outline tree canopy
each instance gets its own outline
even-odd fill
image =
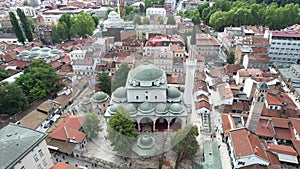
[[[177,168],[181,161],[190,157],[196,153],[198,151],[199,147],[196,137],[199,135],[198,128],[199,127],[195,126],[190,125],[177,132],[175,136],[171,139],[171,144],[173,148],[174,151],[176,152],[177,156],[175,167],[175,169]]]
[[[167,23],[165,24],[170,25],[176,25],[176,23],[175,19],[173,15],[169,15],[167,19]]]
[[[132,145],[135,143],[137,136],[138,135],[134,132],[135,128],[133,121],[129,115],[129,113],[123,108],[119,108],[117,112],[112,116],[110,117],[107,130],[108,132],[108,138],[111,142],[112,146],[114,146],[113,150],[119,152],[119,153],[124,154],[131,150]]]
[[[9,77],[10,77],[9,73],[7,73],[9,72],[4,69],[0,68],[0,81],[1,81]]]
[[[14,13],[10,11],[9,14],[10,19],[13,29],[14,33],[15,33],[18,40],[18,41],[24,45],[25,43],[25,38],[23,32],[17,19],[16,18],[15,14]]]
[[[20,86],[19,86],[14,83],[9,83],[5,82],[0,84],[0,96],[1,94],[0,101],[0,114],[5,114],[12,115],[17,113],[26,108],[27,108],[28,104],[28,99],[26,95],[23,92]]]
[[[144,25],[150,25],[150,21],[148,17],[144,17],[143,22]]]
[[[88,138],[91,139],[91,138],[95,138],[98,134],[99,131],[101,131],[100,120],[96,114],[94,113],[86,113],[84,119],[83,125],[83,129],[84,133],[86,133]]]
[[[136,14],[134,15],[133,24],[136,25],[141,25],[142,23],[140,15]]]
[[[22,28],[28,41],[31,42],[33,39],[33,33],[32,26],[31,24],[33,23],[29,23],[29,22],[26,16],[25,15],[24,11],[19,8],[17,8],[17,13],[19,17],[21,22]]]
[[[111,80],[109,76],[105,73],[98,73],[97,76],[98,80],[97,81],[97,85],[99,89],[109,95],[111,95]]]
[[[91,15],[85,12],[82,12],[75,17],[74,22],[71,27],[71,32],[73,32],[75,36],[76,35],[80,37],[85,37],[87,35],[92,35],[94,30],[95,30],[95,24],[94,20]]]
[[[130,70],[130,68],[128,64],[126,63],[122,63],[118,69],[115,73],[114,78],[112,82],[112,91],[113,91],[119,87],[124,86],[125,86],[128,74],[128,73]]]
[[[235,62],[235,56],[233,51],[231,51],[228,55],[226,59],[226,62],[229,64],[234,64]]]
[[[44,60],[34,60],[29,64],[30,68],[26,69],[24,74],[23,74],[18,78],[17,78],[15,82],[19,85],[20,85],[23,90],[24,93],[29,97],[30,101],[44,97],[54,91],[58,89],[57,87],[60,86],[56,83],[60,78],[53,70],[49,64],[46,64]]]

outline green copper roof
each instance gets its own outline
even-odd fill
[[[181,96],[181,95],[180,91],[176,88],[175,87],[171,87],[167,89],[167,94],[168,98],[177,98]]]
[[[50,55],[49,54],[45,52],[41,52],[43,53],[40,53],[39,57],[42,58],[46,58]]]
[[[81,100],[81,104],[85,105],[90,103],[90,99],[85,97]]]
[[[21,56],[26,56],[30,55],[30,51],[26,50],[25,50],[21,52],[20,55]]]
[[[8,125],[1,129],[0,132],[0,151],[1,155],[0,162],[0,169],[11,168],[16,164],[34,148],[41,142],[45,139],[46,135],[47,134],[37,131],[17,125],[13,124],[8,124]]]
[[[59,54],[61,52],[57,49],[52,49],[50,53],[53,54]]]
[[[39,56],[40,53],[38,51],[34,51],[30,53],[30,57],[35,57]]]
[[[43,52],[47,52],[51,50],[50,48],[44,47],[45,48],[41,48],[42,53]]]
[[[159,148],[157,147],[161,144],[155,144],[155,138],[152,136],[148,134],[143,134],[138,137],[136,144],[133,145],[132,150],[140,156],[144,156],[144,157],[148,156],[152,156],[156,155],[157,152]]]
[[[117,98],[126,98],[127,97],[126,88],[124,87],[120,87],[118,88],[114,91],[113,96]]]
[[[113,105],[109,107],[110,112],[113,113],[117,112],[118,111],[118,107],[115,105]]]
[[[36,47],[38,46],[34,47],[30,50],[33,51],[39,51],[40,49],[40,47]]]
[[[158,79],[163,76],[164,72],[162,70],[151,64],[143,64],[145,65],[141,65],[130,71],[130,77],[134,79],[134,80],[141,81],[153,81]]]
[[[108,95],[105,93],[101,91],[96,93],[95,93],[92,98],[93,98],[93,101],[96,102],[103,102],[107,100],[108,99]]]
[[[153,110],[153,107],[151,103],[147,102],[144,102],[139,106],[139,110],[142,111],[144,112],[142,113],[147,112],[151,112],[149,111]]]
[[[135,105],[131,103],[127,104],[126,104],[125,108],[129,113],[130,115],[135,114],[137,110],[136,109]]]
[[[168,109],[168,106],[166,104],[160,103],[158,105],[157,103],[156,109],[155,109],[158,114],[166,114]]]
[[[170,107],[170,112],[174,114],[179,114],[183,112],[184,110],[182,106],[183,105],[181,105],[178,103],[173,103]]]

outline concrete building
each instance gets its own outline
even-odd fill
[[[248,53],[250,54],[246,54],[243,59],[243,65],[245,69],[249,68],[253,68],[260,69],[264,71],[268,70],[269,66],[269,55],[267,54],[262,54],[252,53]]]
[[[72,66],[73,68],[74,73],[77,75],[93,75],[95,73],[96,63],[94,60],[95,59],[89,58],[86,58],[82,59],[77,59]]]
[[[173,71],[173,61],[174,57],[173,55],[173,51],[172,51],[165,49],[160,49],[162,50],[158,50],[154,51],[154,62],[153,60],[154,64],[155,65],[159,68],[164,70],[167,74],[171,74]]]
[[[9,124],[0,130],[0,149],[1,153],[0,168],[3,169],[11,168],[20,169],[42,169],[40,168],[50,169],[54,165],[49,151],[46,143],[45,139],[48,134],[41,132],[21,126],[14,124]]]
[[[263,109],[266,98],[266,95],[269,89],[268,85],[264,82],[263,83],[259,83],[254,96],[253,99],[250,109],[250,111],[249,116],[247,120],[246,127],[248,129],[254,133],[256,133],[256,131],[257,125]]]
[[[162,16],[163,18],[166,17],[166,9],[162,8],[157,8],[149,7],[151,8],[147,8],[146,11],[146,15],[147,17],[154,16]]]
[[[288,88],[296,95],[296,99],[300,100],[300,65],[293,65],[288,68],[284,68],[280,69],[279,70],[281,77],[285,82]]]
[[[87,50],[75,50],[71,51],[68,55],[70,56],[70,60],[73,61],[75,61],[79,59],[84,59],[86,55]]]
[[[269,39],[270,44],[270,48],[269,52],[270,60],[271,63],[275,63],[280,67],[286,67],[290,65],[291,64],[299,64],[300,62],[300,32],[296,31],[269,31],[265,33],[265,37]]]

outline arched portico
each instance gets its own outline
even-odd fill
[[[181,119],[181,118],[176,117],[171,119],[169,128],[173,131],[177,131],[182,128],[183,124],[182,120]]]
[[[155,125],[154,129],[155,127],[155,131],[163,131],[168,130],[168,122],[165,118],[161,117],[159,118],[155,121],[154,127]]]
[[[138,131],[145,132],[152,132],[153,130],[153,123],[152,119],[151,119],[148,117],[143,117],[140,121],[138,126],[140,126],[140,130]]]

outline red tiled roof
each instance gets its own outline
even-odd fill
[[[59,124],[56,128],[49,136],[52,138],[54,138],[60,140],[69,141],[73,139],[75,139],[76,142],[81,143],[86,136],[86,134],[79,131],[78,131],[82,126],[84,118],[85,117],[81,116],[69,115],[70,116],[66,116]]]
[[[53,69],[57,68],[62,65],[61,63],[57,61],[54,61],[50,63],[50,64]]]
[[[300,134],[300,118],[289,118],[293,127],[294,127],[298,134]]]
[[[9,61],[8,65],[20,67],[18,68],[25,68],[28,63],[29,62],[18,60],[14,60],[10,62]]]
[[[231,118],[229,114],[221,114],[221,117],[223,125],[223,129],[225,133],[227,133],[231,130],[231,126],[230,123],[229,118]]]
[[[249,104],[246,102],[233,102],[232,106],[232,110],[249,111]]]
[[[66,63],[69,63],[70,61],[70,56],[66,55],[60,59],[62,61]]]
[[[268,48],[266,47],[252,47],[252,51],[255,53],[268,53]]]
[[[261,145],[258,137],[245,129],[238,129],[240,130],[235,130],[230,132],[230,134],[232,141],[233,146],[235,155],[236,158],[247,156],[256,155],[260,157],[265,160],[268,160]]]
[[[252,54],[248,54],[249,63],[250,62],[252,61],[257,62],[265,62],[269,63],[269,59],[270,61],[269,56],[268,54],[262,54],[254,53],[250,53]]]
[[[266,146],[267,150],[268,150],[272,152],[276,152],[284,154],[294,155],[296,156],[299,154],[290,146],[283,145],[269,144],[267,142],[267,148]]]
[[[279,110],[271,109],[267,109],[264,105],[262,112],[261,116],[262,114],[262,116],[273,117],[279,117],[280,113],[280,111]]]
[[[209,100],[207,96],[203,94],[199,95],[198,95],[196,99],[199,100],[204,100],[208,101]]]
[[[253,69],[242,69],[238,71],[239,76],[242,77],[250,77],[250,75],[254,76],[258,75],[261,76],[262,72],[260,69],[255,69],[251,68]]]
[[[289,128],[282,128],[274,127],[275,132],[276,134],[275,138],[280,139],[287,140],[291,140],[291,134]]]
[[[300,36],[300,32],[294,31],[272,31],[272,37],[295,37],[299,38]]]
[[[266,100],[269,105],[275,105],[282,106],[282,104],[275,95],[268,93],[266,97]]]
[[[195,105],[196,109],[200,109],[204,107],[208,109],[209,110],[211,110],[211,105],[207,102],[209,101],[203,100],[202,101],[196,102]]]
[[[225,72],[226,74],[231,73],[235,73],[239,70],[243,68],[243,66],[239,64],[228,64],[224,66],[225,70]]]
[[[289,128],[288,119],[274,117],[272,119],[274,126],[274,127],[283,128],[287,128],[288,129]]]
[[[61,162],[58,163],[52,167],[50,168],[53,169],[66,169],[68,166],[68,164]]]
[[[276,155],[269,151],[266,151],[268,158],[270,162],[270,165],[281,165],[281,164],[277,156],[278,155]]]
[[[294,147],[295,149],[298,153],[299,156],[300,154],[300,140],[291,139]]]
[[[261,136],[270,137],[274,137],[275,134],[272,127],[271,120],[272,119],[268,119],[260,118],[259,122],[257,126],[256,131],[257,135]]]
[[[269,42],[267,38],[253,37],[252,38],[253,44],[267,44],[265,45],[269,44]]]

